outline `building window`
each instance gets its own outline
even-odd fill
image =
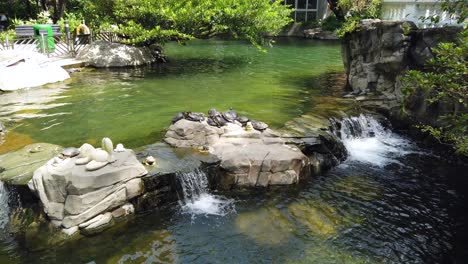
[[[289,5],[291,5],[296,10],[292,14],[293,19],[297,22],[301,22],[313,20],[316,20],[317,18],[318,1],[321,1],[319,0],[284,0],[284,4]]]

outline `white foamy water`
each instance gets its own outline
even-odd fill
[[[1,180],[0,182],[0,229],[2,229],[6,226],[9,221],[9,212],[10,210],[8,204],[8,192],[4,185],[4,184]]]
[[[186,173],[179,173],[178,176],[182,187],[184,198],[181,205],[183,212],[191,214],[193,217],[197,215],[212,215],[223,216],[229,214],[230,212],[234,212],[234,201],[221,196],[210,194],[208,188],[208,180],[206,175],[207,174],[200,170],[196,170]]]
[[[412,152],[410,141],[400,136],[393,133],[389,129],[385,129],[374,117],[361,115],[358,117],[352,117],[343,119],[340,130],[343,143],[348,151],[349,156],[349,160],[354,160],[370,164],[381,167],[391,163],[400,163],[396,158]]]

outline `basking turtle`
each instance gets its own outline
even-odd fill
[[[243,116],[238,116],[236,120],[242,124],[244,126],[246,125],[249,120],[247,117]]]
[[[173,117],[172,121],[172,125],[173,124],[182,119],[184,119],[185,113],[183,112],[181,112],[177,114]]]
[[[63,158],[71,158],[79,155],[80,154],[80,150],[78,148],[72,147],[67,147],[69,148],[65,148],[60,154],[60,157]]]
[[[201,122],[205,120],[205,117],[203,113],[199,113],[187,112],[185,114],[185,119],[196,122]]]
[[[233,122],[237,119],[238,115],[237,112],[235,112],[232,108],[232,106],[229,111],[223,112],[222,115],[226,121],[227,120],[229,122]]]
[[[214,119],[212,118],[214,117],[208,117],[207,119],[207,123],[211,126],[219,127],[218,123],[216,123]]]
[[[251,120],[251,123],[254,129],[261,131],[262,131],[269,127],[268,126],[266,123],[259,121]]]
[[[228,122],[222,115],[218,115],[218,116],[213,117],[213,121],[217,124],[218,127],[225,126]]]
[[[210,117],[219,116],[220,114],[217,110],[213,108],[214,109],[210,109],[208,112],[208,116]]]

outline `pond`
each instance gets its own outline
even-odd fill
[[[64,83],[49,85],[45,87],[23,90],[0,95],[0,120],[7,120],[10,127],[14,127],[6,143],[14,146],[3,146],[3,153],[7,147],[13,149],[32,142],[45,142],[68,146],[78,146],[85,142],[96,143],[106,136],[131,148],[142,146],[161,140],[163,129],[168,127],[173,116],[180,111],[192,111],[207,112],[211,107],[224,111],[232,107],[248,117],[269,123],[273,127],[278,127],[288,120],[301,114],[304,110],[304,106],[311,103],[311,98],[315,87],[311,87],[311,82],[314,77],[329,71],[343,71],[339,44],[335,42],[310,42],[284,39],[279,41],[265,53],[244,42],[212,41],[193,41],[185,46],[170,45],[166,47],[169,63],[136,69],[106,70],[87,70],[73,75],[72,79]]]
[[[466,259],[468,230],[466,220],[468,215],[466,166],[448,164],[438,154],[419,146],[410,139],[382,127],[375,120],[370,119],[374,136],[363,135],[342,139],[350,154],[347,161],[321,176],[308,179],[295,186],[222,193],[206,190],[194,201],[186,201],[167,209],[138,216],[103,233],[48,250],[31,252],[7,232],[0,232],[0,263],[330,263],[447,263]],[[6,95],[8,102],[0,97],[1,115],[17,126],[13,131],[36,141],[44,141],[66,145],[79,145],[84,141],[93,142],[106,135],[134,147],[157,141],[175,113],[184,109],[204,111],[212,107],[223,109],[233,106],[244,114],[268,122],[275,128],[309,110],[323,95],[313,79],[327,71],[342,71],[339,46],[335,43],[282,40],[266,54],[260,53],[245,43],[220,41],[198,42],[168,50],[171,63],[150,68],[113,71],[87,71],[76,75],[70,82]],[[191,172],[178,177],[192,177],[204,183],[203,172]],[[22,94],[40,99],[21,103],[18,99]],[[5,197],[0,186],[0,202]]]

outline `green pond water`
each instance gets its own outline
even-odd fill
[[[265,53],[259,51],[248,43],[218,40],[189,42],[186,46],[171,44],[166,47],[169,63],[135,69],[105,70],[87,70],[72,75],[72,79],[62,83],[8,93],[0,95],[0,120],[6,121],[12,132],[7,143],[10,150],[32,142],[45,142],[68,146],[78,146],[85,142],[94,143],[99,142],[102,137],[108,136],[116,143],[121,142],[128,147],[138,147],[161,140],[164,129],[170,125],[171,118],[180,111],[192,111],[207,112],[211,107],[224,111],[232,107],[243,115],[266,122],[273,127],[279,127],[287,121],[301,114],[307,106],[311,104],[319,88],[314,86],[313,79],[321,74],[331,71],[343,71],[339,42],[318,42],[281,39]]]
[[[376,125],[375,137],[351,138],[343,140],[351,156],[344,163],[321,176],[310,178],[296,186],[220,193],[209,189],[192,203],[187,201],[129,219],[100,234],[52,247],[43,242],[46,238],[16,236],[8,228],[0,229],[0,263],[280,263],[461,263],[468,258],[468,212],[468,186],[467,167],[445,162],[438,153],[419,147],[410,139]],[[0,118],[10,128],[6,145],[10,150],[35,141],[78,146],[84,142],[97,143],[104,135],[133,148],[160,141],[164,130],[168,126],[173,115],[182,110],[205,111],[212,107],[222,110],[233,107],[241,113],[277,127],[320,104],[329,104],[322,90],[324,82],[317,82],[315,78],[331,71],[343,72],[339,43],[290,40],[279,41],[268,53],[261,53],[246,43],[215,40],[190,42],[188,46],[169,45],[166,50],[171,62],[147,68],[112,70],[88,70],[76,74],[67,82],[0,95]],[[0,208],[7,208],[6,195],[15,204],[15,195],[2,189],[0,183]],[[198,213],[193,209],[200,209],[217,214]]]

